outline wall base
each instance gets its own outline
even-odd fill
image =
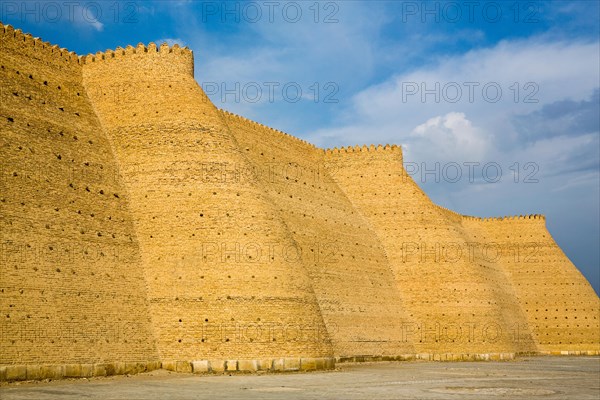
[[[298,371],[329,370],[335,368],[335,358],[266,358],[264,359],[245,359],[241,360],[229,359],[220,359],[185,361],[163,361],[161,368],[177,372],[184,372],[200,374],[205,373],[246,372],[256,372],[260,371],[271,372],[291,372]]]
[[[98,376],[106,376],[132,374],[147,372],[161,368],[161,361],[153,361],[151,362],[122,362],[108,363],[86,364],[77,364],[41,365],[37,364],[17,365],[0,365],[0,382],[7,381],[40,380],[49,379],[78,378],[86,378]]]
[[[338,363],[378,362],[385,361],[412,361],[416,360],[435,361],[495,361],[512,360],[519,357],[530,356],[580,356],[589,356],[600,355],[600,350],[564,350],[560,351],[543,351],[523,353],[427,353],[409,354],[390,356],[392,355],[378,356],[370,355],[348,356],[339,356],[334,359]]]
[[[33,364],[23,365],[0,365],[0,382],[13,381],[76,378],[86,378],[100,376],[135,374],[156,370],[161,368],[175,372],[201,374],[238,372],[242,373],[263,372],[289,372],[327,370],[335,369],[335,363],[347,363],[397,361],[413,361],[417,360],[432,361],[505,361],[524,356],[600,356],[600,350],[564,350],[562,351],[543,351],[532,353],[482,353],[478,354],[462,353],[430,353],[408,354],[392,356],[375,356],[371,355],[349,356],[340,356],[333,358],[275,358],[235,360],[229,359],[196,360],[192,361],[179,361],[171,360],[133,363],[119,362],[111,363],[44,365]]]

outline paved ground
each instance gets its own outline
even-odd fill
[[[412,362],[339,364],[338,371],[288,374],[202,376],[172,373],[162,370],[130,377],[114,377],[47,382],[11,384],[0,388],[0,400],[16,399],[100,399],[104,400],[165,399],[183,400],[188,399],[245,399],[346,399],[350,400],[365,399],[539,399],[600,399],[600,357],[582,357],[534,357],[505,362]]]

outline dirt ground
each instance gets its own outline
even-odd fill
[[[0,389],[0,400],[29,399],[43,400],[50,399],[122,399],[126,400],[145,399],[229,399],[347,399],[351,400],[364,399],[390,400],[397,399],[600,399],[600,357],[530,357],[504,362],[397,362],[338,364],[336,371],[280,374],[195,375],[175,373],[163,370],[132,376],[119,376],[85,379],[75,379],[47,382],[19,382],[3,385]]]

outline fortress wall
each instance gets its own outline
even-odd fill
[[[117,164],[82,85],[80,64],[76,55],[0,24],[0,193],[0,378],[19,379],[57,378],[64,376],[86,376],[139,371],[160,366],[150,323],[143,272],[140,267],[140,253],[129,210],[129,197],[119,178]]]
[[[477,239],[489,243],[489,258],[494,258],[504,267],[512,282],[519,302],[526,315],[528,328],[532,331],[539,351],[557,353],[582,351],[596,353],[600,350],[599,299],[591,286],[557,245],[548,231],[543,216],[532,215],[486,219],[464,217],[463,224],[468,231],[478,235]]]
[[[223,111],[222,114],[240,146],[252,163],[255,179],[274,204],[276,209],[292,232],[293,238],[299,247],[303,263],[309,272],[314,290],[338,359],[352,358],[356,356],[395,356],[414,353],[414,348],[403,336],[402,326],[407,320],[383,246],[368,221],[358,213],[331,177],[333,171],[327,167],[323,151],[304,141],[233,114]]]
[[[507,323],[501,329],[507,333],[517,353],[531,353],[540,351],[530,327],[527,323],[526,313],[518,299],[517,292],[512,278],[505,267],[505,251],[500,250],[499,246],[481,231],[480,226],[476,225],[465,226],[464,220],[484,220],[480,218],[464,216],[441,206],[436,205],[440,213],[460,226],[462,234],[466,241],[465,258],[486,269],[495,282],[501,282],[502,291],[500,297],[503,303],[501,310]]]
[[[511,283],[500,266],[469,257],[469,239],[456,213],[448,212],[434,205],[403,169],[401,149],[397,146],[357,147],[325,150],[327,166],[335,170],[334,179],[361,213],[367,217],[377,232],[386,250],[404,306],[415,323],[404,326],[405,335],[414,343],[417,353],[427,353],[434,359],[450,359],[478,354],[482,357],[496,357],[503,353],[513,353],[536,350],[529,332],[523,333],[524,340],[515,340],[512,327],[523,323],[525,318],[518,304],[511,296]]]
[[[132,201],[136,230],[140,241],[158,347],[164,366],[185,370],[190,368],[190,361],[209,360],[214,367],[223,368],[223,360],[229,360],[228,369],[237,368],[237,361],[291,358],[289,369],[298,364],[298,358],[326,358],[332,356],[331,346],[308,274],[301,262],[287,255],[285,250],[297,247],[289,228],[259,183],[244,177],[252,168],[245,153],[224,123],[217,110],[194,80],[190,63],[192,59],[190,50],[170,51],[162,45],[159,52],[153,44],[130,49],[121,57],[95,57],[95,61],[87,60],[83,67],[85,85],[118,158]],[[332,366],[307,360],[307,368]]]
[[[463,215],[433,204],[404,170],[399,146],[369,146],[322,150],[302,140],[217,109],[193,79],[193,55],[188,48],[142,45],[82,57],[0,24],[0,380],[36,379],[133,373],[161,367],[181,371],[289,370],[331,368],[334,360],[397,359],[420,358],[438,360],[512,358],[516,353],[593,354],[600,353],[599,298],[552,239],[541,216],[482,219]]]

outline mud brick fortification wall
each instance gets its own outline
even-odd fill
[[[332,177],[322,150],[291,136],[224,111],[222,115],[252,164],[255,178],[292,232],[293,239],[301,251],[302,261],[309,273],[315,293],[337,357],[342,358],[358,355],[381,356],[392,356],[415,353],[411,342],[403,339],[402,326],[408,322],[400,296],[394,284],[392,270],[382,244],[369,222],[356,210]]]
[[[397,286],[406,310],[414,321],[403,328],[406,338],[414,343],[417,353],[454,355],[459,354],[512,353],[535,350],[531,340],[515,341],[507,327],[525,323],[525,317],[511,291],[511,284],[501,268],[470,259],[466,254],[458,256],[456,249],[467,249],[467,238],[459,222],[448,218],[440,208],[433,204],[403,170],[401,149],[397,146],[355,147],[325,151],[330,166],[335,168],[334,178],[362,214],[370,220],[385,246]]]
[[[2,165],[0,180],[1,239],[0,300],[0,377],[28,379],[67,376],[85,376],[150,369],[160,366],[150,316],[138,241],[135,233],[128,192],[119,178],[119,167],[82,83],[82,68],[76,55],[4,26],[0,30],[0,158]]]
[[[598,319],[600,302],[592,287],[558,247],[547,230],[544,217],[537,215],[485,219],[461,215],[432,203],[403,168],[401,149],[395,146],[357,147],[325,150],[327,166],[337,173],[331,175],[360,212],[370,220],[385,246],[406,311],[416,324],[405,327],[406,338],[411,338],[418,353],[430,354],[424,358],[479,358],[482,353],[493,357],[522,353],[565,354],[598,353],[600,330]]]
[[[2,24],[0,54],[1,206],[0,325],[0,379],[16,380],[129,373],[158,368],[198,372],[275,370],[286,371],[333,368],[334,361],[406,359],[506,359],[521,353],[599,353],[598,296],[548,234],[543,216],[485,219],[463,216],[433,204],[403,169],[401,148],[392,145],[323,150],[292,136],[216,108],[193,78],[193,56],[190,49],[151,44],[79,56]],[[490,248],[501,254],[490,258]]]
[[[477,240],[496,243],[500,251],[501,257],[497,257],[512,282],[515,295],[525,313],[528,325],[534,338],[539,352],[546,354],[585,351],[598,348],[600,332],[600,302],[592,287],[557,245],[546,228],[544,217],[535,215],[487,219],[463,217],[463,225],[471,235],[479,235]]]
[[[83,78],[104,129],[113,147],[132,200],[132,210],[142,251],[142,262],[146,275],[151,312],[161,359],[175,363],[192,360],[206,360],[219,365],[222,360],[288,358],[331,358],[333,353],[308,272],[301,260],[290,257],[283,251],[296,248],[292,232],[258,181],[217,175],[216,168],[225,164],[230,174],[251,169],[248,157],[224,122],[221,115],[194,80],[191,50],[139,45],[108,55],[86,58],[83,67]],[[113,84],[120,90],[115,94],[106,82]]]

